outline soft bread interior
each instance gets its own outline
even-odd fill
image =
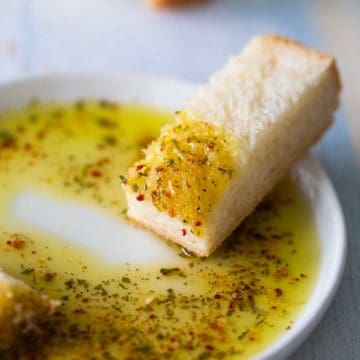
[[[138,225],[147,229],[148,229],[157,234],[162,238],[171,240],[185,247],[186,249],[199,256],[204,257],[209,255],[209,242],[207,238],[197,237],[191,232],[189,227],[184,225],[181,221],[174,217],[170,217],[167,213],[159,211],[151,202],[145,201],[140,202],[136,199],[136,195],[126,189],[126,195],[128,206],[127,216]],[[183,231],[183,230],[187,230],[185,236]]]

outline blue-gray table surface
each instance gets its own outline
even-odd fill
[[[210,2],[208,6],[180,11],[155,11],[145,7],[140,0],[0,0],[0,82],[30,74],[57,72],[137,72],[158,74],[202,83],[215,70],[223,65],[229,55],[237,53],[252,35],[260,33],[277,33],[296,38],[313,47],[326,48],[324,38],[311,0],[299,1],[231,0]],[[332,304],[318,327],[292,358],[297,360],[304,359],[339,359],[350,360],[360,358],[360,270],[359,255],[360,213],[359,174],[352,151],[346,124],[346,112],[342,107],[337,114],[335,124],[314,151],[328,173],[336,189],[345,214],[348,242],[348,257],[344,275],[340,288]],[[326,2],[322,0],[322,6],[326,6]]]

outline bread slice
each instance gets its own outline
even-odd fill
[[[128,217],[140,225],[183,246],[202,258],[211,254],[254,208],[285,174],[293,162],[303,155],[332,123],[333,113],[337,106],[340,84],[335,60],[331,57],[306,48],[299,43],[282,37],[269,35],[256,37],[248,44],[240,55],[232,58],[224,68],[211,77],[209,84],[201,87],[182,112],[176,115],[175,124],[163,128],[160,137],[145,150],[145,157],[129,169],[124,184],[128,205]]]
[[[24,336],[44,334],[45,326],[51,316],[59,304],[57,301],[49,299],[46,295],[41,294],[32,289],[24,283],[11,277],[0,271],[0,351],[10,348],[22,340]]]

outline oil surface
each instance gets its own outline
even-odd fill
[[[170,115],[157,110],[103,101],[80,101],[73,104],[44,104],[33,102],[22,109],[3,111],[0,116],[0,265],[4,270],[41,291],[63,302],[50,327],[50,334],[24,344],[5,354],[0,358],[71,359],[239,359],[246,358],[263,350],[291,327],[309,296],[318,272],[319,257],[317,236],[310,209],[293,180],[285,179],[214,255],[204,260],[186,256],[177,246],[168,244],[181,259],[180,266],[165,268],[159,266],[109,265],[88,249],[58,238],[22,223],[10,216],[9,208],[14,198],[24,190],[40,191],[48,196],[84,203],[122,221],[126,206],[120,184],[119,175],[124,174],[127,167],[140,158],[142,148],[158,135],[160,126],[172,120]]]

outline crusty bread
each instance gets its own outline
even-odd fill
[[[0,270],[0,351],[6,350],[22,340],[24,336],[40,335],[44,333],[44,327],[56,308],[59,304],[57,301],[49,299],[48,297],[37,292],[32,289],[24,283],[7,275]]]
[[[195,231],[194,223],[185,222],[176,214],[170,214],[149,198],[133,191],[125,179],[124,185],[128,203],[128,215],[130,219],[164,237],[178,243],[199,256],[207,256],[222,243],[225,238],[231,233],[285,174],[293,162],[303,155],[331,124],[333,119],[333,113],[337,106],[340,87],[339,77],[335,60],[331,57],[306,48],[296,42],[277,36],[260,36],[254,38],[239,56],[233,57],[223,69],[211,77],[209,84],[202,86],[183,111],[192,122],[204,121],[215,128],[224,128],[231,137],[235,137],[237,144],[233,156],[234,174],[223,189],[221,195],[213,205],[205,224],[205,230],[201,233]],[[159,142],[151,144],[140,167],[146,166],[150,151],[159,153]],[[177,201],[182,202],[182,193],[176,192]],[[161,137],[167,132],[165,128]],[[167,186],[162,182],[161,187]]]

